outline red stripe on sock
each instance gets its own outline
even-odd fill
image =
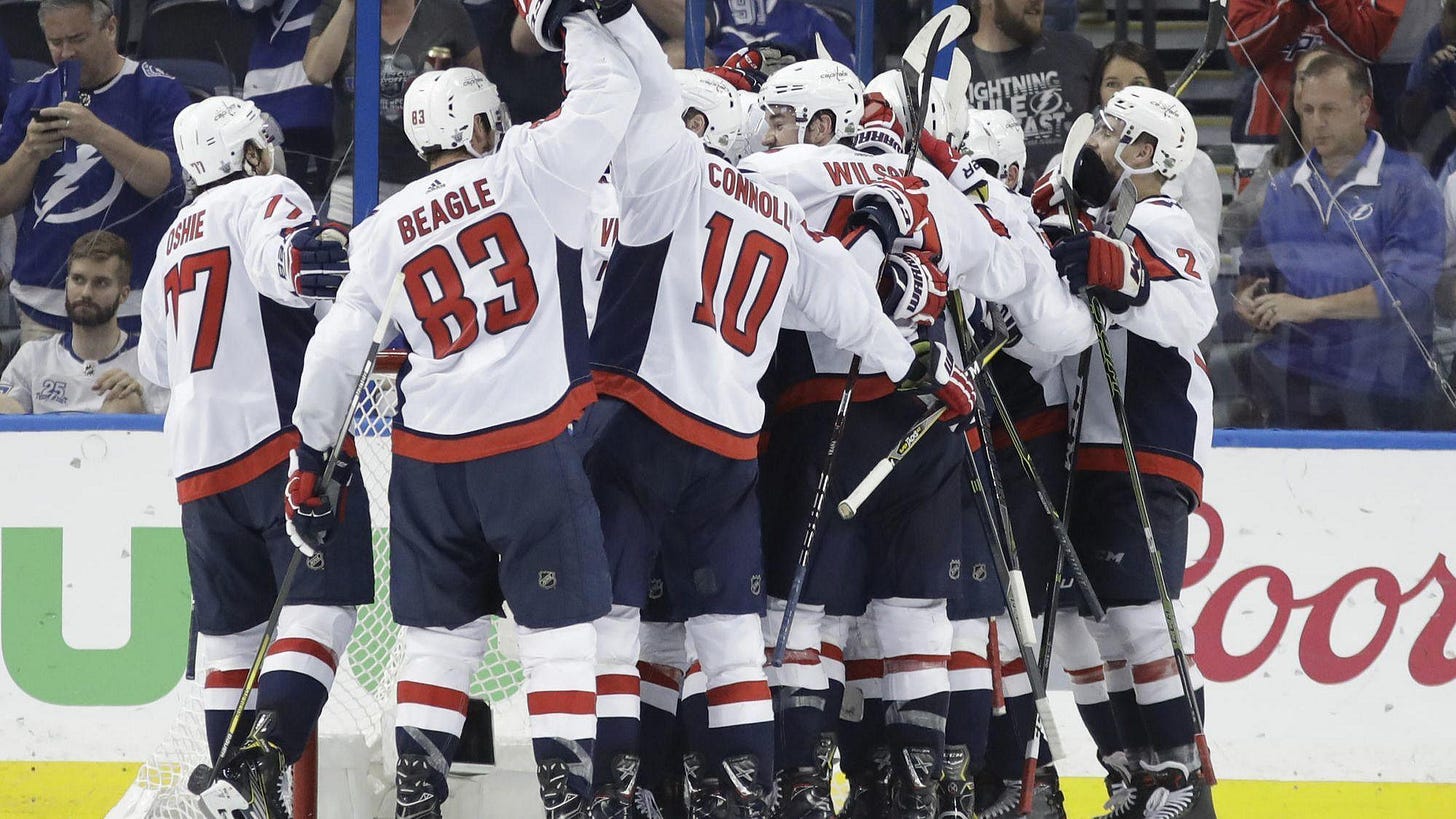
[[[689,675],[701,673],[701,667],[699,662],[695,661],[688,667],[687,675]]]
[[[1103,667],[1100,665],[1091,667],[1079,669],[1065,669],[1073,684],[1084,685],[1104,681],[1105,677]]]
[[[798,649],[794,650],[786,649],[783,658],[783,663],[787,664],[808,665],[817,665],[820,661],[820,653],[813,649]],[[773,647],[766,647],[765,656],[771,659],[774,652]]]
[[[578,691],[544,691],[527,693],[528,712],[532,714],[545,714],[552,713],[563,714],[594,715],[596,711],[596,696],[594,692]]]
[[[408,680],[400,680],[397,685],[397,702],[402,703],[418,704],[452,710],[464,715],[467,710],[468,695],[464,691]]]
[[[756,680],[751,680],[722,686],[708,688],[706,694],[710,706],[719,706],[745,702],[761,701],[767,701],[772,698],[766,681]]]
[[[903,673],[921,670],[940,669],[946,669],[949,658],[945,655],[915,654],[910,654],[884,658],[885,673]]]
[[[1002,673],[1003,677],[1024,674],[1026,673],[1026,666],[1024,660],[1019,657],[1003,664]]]
[[[621,674],[613,674],[611,675],[598,675],[596,679],[596,691],[598,696],[611,695],[630,695],[635,696],[639,695],[640,689],[639,679],[637,676]]]
[[[987,669],[991,667],[988,659],[971,652],[952,652],[948,666],[950,670]]]
[[[883,677],[884,664],[882,660],[874,659],[870,660],[862,659],[860,660],[850,660],[845,662],[846,680],[851,681]]]
[[[236,669],[234,670],[217,670],[209,672],[205,677],[204,688],[241,689],[246,680],[248,669]]]
[[[1134,665],[1132,671],[1134,684],[1147,684],[1174,677],[1178,674],[1177,664],[1174,657],[1170,656],[1146,663]]]
[[[318,642],[307,638],[284,638],[273,641],[268,651],[269,656],[290,652],[305,654],[316,658],[328,665],[331,670],[337,671],[336,659],[333,653],[329,648]]]
[[[643,662],[639,662],[637,666],[642,682],[665,688],[680,689],[683,673],[674,667]]]
[[[843,662],[843,651],[840,646],[828,643],[821,643],[819,651],[821,657],[841,662]]]
[[[1104,663],[1106,670],[1121,670],[1127,666],[1127,662],[1124,660],[1111,660]]]

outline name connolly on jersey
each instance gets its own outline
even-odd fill
[[[789,206],[771,193],[763,190],[737,172],[733,167],[714,162],[708,164],[708,181],[711,186],[720,190],[726,195],[755,210],[761,215],[788,230],[792,229],[789,219]]]

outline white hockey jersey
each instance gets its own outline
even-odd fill
[[[1212,386],[1197,346],[1212,328],[1218,314],[1208,276],[1218,259],[1186,211],[1169,197],[1160,195],[1139,200],[1122,236],[1146,267],[1149,280],[1149,301],[1119,314],[1108,313],[1107,335],[1127,409],[1131,436],[1140,472],[1175,479],[1201,498],[1204,463],[1212,443]],[[1105,374],[1094,349],[1089,374],[1086,410],[1075,469],[1126,472],[1127,466]],[[1061,370],[1070,395],[1076,390],[1077,356],[1064,359]]]
[[[588,213],[587,244],[582,253],[582,277],[583,299],[588,332],[594,327],[598,303],[607,263],[616,245],[619,217],[616,193],[608,175],[603,177],[593,189]]]
[[[571,52],[566,64],[568,97],[555,117],[507,130],[496,153],[438,168],[388,199],[351,233],[351,272],[308,349],[295,421],[306,443],[321,450],[333,442],[391,286],[402,274],[404,291],[390,313],[411,351],[397,381],[401,400],[391,441],[395,454],[436,464],[473,460],[540,444],[561,434],[595,398],[588,368],[581,267],[590,198],[626,128],[639,88],[625,57],[602,26],[588,15],[573,15],[566,20]]]
[[[290,421],[297,392],[304,351],[316,323],[311,303],[295,295],[288,279],[279,274],[279,252],[287,229],[310,222],[315,215],[308,196],[291,179],[279,175],[241,179],[204,191],[183,208],[161,241],[143,295],[139,364],[143,377],[172,390],[165,424],[180,501],[186,502],[237,487],[285,460],[297,440]]]
[[[707,154],[700,139],[682,125],[680,91],[657,41],[638,15],[628,15],[610,26],[636,66],[644,88],[632,126],[612,164],[621,211],[618,246],[609,264],[591,346],[594,376],[599,392],[624,400],[680,438],[724,456],[744,460],[755,458],[765,410],[757,386],[773,355],[781,327],[815,330],[836,346],[862,353],[871,367],[901,378],[914,359],[912,349],[880,306],[872,283],[879,259],[866,269],[836,240],[809,232],[799,205],[778,186],[748,180],[727,161]]]
[[[137,379],[143,388],[142,398],[145,412],[159,414],[166,411],[168,393],[166,389],[152,383],[141,376],[137,356],[138,336],[122,332],[114,350],[100,359],[85,360],[75,352],[70,331],[22,344],[0,377],[0,393],[16,401],[31,414],[67,412],[101,412],[106,396],[92,389],[100,376],[113,369],[121,369]]]

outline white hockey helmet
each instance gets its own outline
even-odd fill
[[[406,136],[422,157],[427,150],[447,150],[464,149],[473,156],[480,156],[471,145],[475,116],[485,115],[490,128],[495,134],[494,145],[498,147],[505,131],[510,127],[510,118],[495,86],[480,72],[472,68],[455,67],[449,69],[427,72],[416,77],[406,91],[402,118]]]
[[[1131,173],[1159,172],[1167,179],[1173,179],[1190,165],[1197,149],[1197,130],[1192,115],[1181,101],[1165,91],[1145,86],[1127,86],[1118,91],[1100,111],[1103,125],[1110,126],[1105,119],[1113,116],[1124,123],[1115,155],[1119,165]],[[1131,169],[1123,160],[1124,149],[1144,134],[1156,141],[1151,168]]]
[[[905,128],[909,128],[912,113],[906,101],[908,96],[905,92],[903,77],[899,71],[886,71],[874,77],[865,87],[865,93],[878,92],[885,97],[898,123]],[[946,81],[933,77],[931,84],[930,98],[923,127],[939,139],[948,140],[951,134],[952,125],[948,119],[948,107],[945,102]]]
[[[772,74],[759,91],[759,103],[769,115],[776,106],[791,109],[798,125],[798,138],[802,143],[809,122],[820,111],[829,111],[834,117],[834,139],[841,139],[853,136],[863,115],[864,86],[849,68],[831,60],[813,59],[793,63]]]
[[[740,158],[765,150],[763,139],[768,124],[762,107],[759,103],[759,94],[750,91],[739,90],[738,94],[744,113],[742,152]]]
[[[1018,168],[1024,173],[1026,164],[1026,151],[1023,131],[1015,116],[1007,111],[999,109],[984,110],[970,109],[968,113],[968,127],[965,151],[978,158],[983,157],[994,161],[998,167],[998,174],[1003,182],[1009,182],[1007,176],[1013,167]]]
[[[705,145],[735,163],[742,156],[746,113],[737,90],[726,81],[703,70],[680,70],[673,71],[683,97],[684,115],[691,109],[700,113],[706,118],[706,126],[702,139]]]
[[[239,172],[252,176],[256,172],[244,160],[246,144],[252,143],[257,150],[272,153],[274,143],[263,115],[254,103],[228,96],[215,96],[193,103],[182,110],[174,120],[173,131],[180,164],[195,186],[203,186]]]

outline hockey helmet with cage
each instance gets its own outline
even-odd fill
[[[736,163],[744,152],[746,113],[739,91],[726,81],[703,70],[675,70],[674,74],[682,94],[685,117],[690,109],[696,111],[705,118],[706,126],[701,138],[706,146],[723,156],[731,163]]]
[[[828,111],[834,118],[833,139],[851,138],[858,129],[863,113],[864,86],[849,68],[831,60],[813,59],[791,64],[772,74],[759,91],[759,102],[768,117],[773,115],[775,107],[791,109],[798,127],[798,140],[803,143],[808,125],[819,111]]]
[[[494,144],[497,148],[505,132],[511,125],[508,113],[495,86],[479,71],[464,66],[424,73],[415,79],[406,91],[402,118],[406,135],[421,157],[429,150],[449,150],[464,149],[473,156],[481,156],[471,144],[476,116],[484,115],[495,136]]]
[[[997,174],[1003,181],[1007,181],[1007,175],[1013,167],[1019,167],[1024,175],[1026,168],[1026,151],[1023,131],[1015,116],[1009,112],[1001,109],[982,110],[972,109],[967,111],[968,119],[967,135],[962,150],[978,159],[985,158],[995,163],[998,169]]]
[[[1099,124],[1115,134],[1118,130],[1107,118],[1114,117],[1123,123],[1115,155],[1118,164],[1129,173],[1158,172],[1171,181],[1190,165],[1197,150],[1197,130],[1192,116],[1184,104],[1171,94],[1161,90],[1144,86],[1129,86],[1121,89],[1099,111]],[[1143,135],[1155,141],[1151,167],[1133,170],[1123,159],[1124,150]]]
[[[898,71],[886,71],[874,77],[865,87],[865,93],[880,93],[889,105],[897,122],[903,128],[909,128],[912,113],[907,101],[902,74]],[[946,81],[934,77],[931,86],[930,99],[927,107],[923,128],[939,139],[948,141],[952,133],[953,124],[949,120],[949,109],[945,102]]]
[[[250,143],[259,151],[272,154],[274,142],[263,115],[254,103],[228,96],[214,96],[189,105],[178,114],[174,121],[173,132],[179,160],[185,172],[195,186],[204,186],[240,172],[250,176],[257,171],[245,161],[245,148]]]

